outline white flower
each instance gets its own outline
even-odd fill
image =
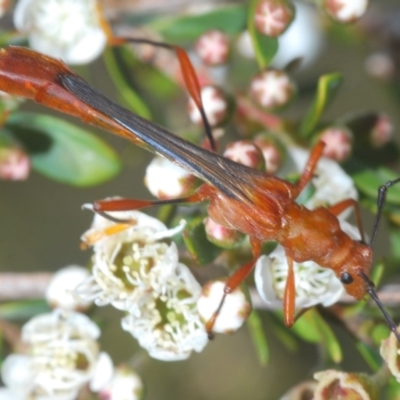
[[[7,357],[2,367],[2,378],[8,389],[24,399],[31,398],[43,400],[74,400],[81,387],[92,380],[94,376],[94,372],[98,370],[98,362],[104,358],[99,351],[97,340],[100,334],[98,327],[87,317],[82,314],[60,310],[56,310],[51,313],[40,315],[31,319],[22,329],[22,340],[27,346],[27,354],[23,355],[13,354]],[[103,383],[108,382],[112,373],[112,369],[107,376],[103,374]]]
[[[304,308],[313,306],[317,304],[328,306],[336,302],[344,292],[343,285],[331,269],[322,268],[312,260],[300,263],[294,263],[296,297],[295,304],[296,308]],[[273,308],[280,309],[282,305],[288,272],[288,267],[286,255],[282,246],[278,246],[268,257],[264,255],[259,258],[256,264],[254,277],[257,289],[262,299]]]
[[[169,230],[161,222],[138,211],[109,213],[114,217],[129,221],[129,223],[116,223],[96,215],[92,229],[85,234],[83,238],[86,243],[92,244],[94,249],[93,264],[93,275],[75,289],[75,295],[85,299],[93,299],[98,306],[110,303],[115,307],[127,311],[128,315],[122,321],[122,327],[133,335],[152,357],[164,360],[178,360],[187,358],[193,350],[201,351],[207,342],[207,337],[196,308],[196,303],[202,289],[186,266],[178,262],[178,252],[175,243],[168,244],[160,240],[169,237],[181,230],[182,226]]]
[[[92,275],[75,288],[74,294],[84,300],[92,300],[98,305],[111,304],[118,309],[129,310],[148,288],[156,285],[157,272],[160,268],[167,274],[174,269],[178,261],[178,252],[175,243],[168,244],[159,240],[173,236],[183,227],[168,230],[163,223],[156,219],[138,211],[108,213],[118,218],[131,220],[131,224],[119,224],[96,215],[91,229],[83,235],[83,241],[89,244],[93,244],[94,249]]]
[[[240,286],[231,293],[227,295],[213,327],[213,332],[226,334],[237,331],[243,324],[248,317],[252,308],[249,300],[241,287]],[[226,281],[222,280],[218,280],[216,281],[211,281],[203,287],[201,296],[197,303],[199,313],[203,321],[206,322],[210,320],[217,308],[223,296]]]
[[[170,199],[184,197],[192,193],[198,185],[199,180],[193,175],[186,170],[176,165],[163,157],[157,156],[156,155],[146,169],[145,183],[150,192],[156,197],[160,199]]]
[[[73,64],[89,63],[100,55],[106,44],[106,36],[101,26],[96,0],[19,0],[15,9],[14,18],[14,23],[17,29],[28,34],[30,46],[36,50]]]
[[[81,282],[89,276],[89,271],[85,268],[75,265],[71,265],[60,270],[54,274],[46,290],[46,299],[49,305],[54,308],[62,308],[66,310],[81,310],[87,308],[90,303],[88,302],[83,302],[73,296],[72,290]]]
[[[314,62],[321,52],[325,43],[324,33],[319,24],[318,14],[313,6],[299,2],[295,2],[295,18],[284,33],[278,37],[279,48],[272,61],[271,66],[280,69],[284,69],[289,63],[297,58],[301,58],[301,62],[300,67],[303,68],[309,66]],[[255,53],[251,37],[248,31],[244,31],[239,37],[237,43],[237,47],[240,54],[247,58],[254,59]]]
[[[148,351],[150,356],[159,360],[172,361],[187,359],[193,350],[198,352],[202,351],[208,341],[204,327],[197,310],[196,304],[202,289],[187,267],[180,263],[176,263],[173,269],[167,272],[162,267],[156,268],[158,273],[152,286],[153,290],[144,292],[131,307],[128,314],[122,321],[122,327],[138,340],[139,344]]]
[[[305,202],[305,206],[311,209],[321,206],[327,207],[335,204],[343,200],[352,198],[357,200],[358,194],[356,189],[352,180],[335,161],[322,157],[318,163],[314,175],[311,182],[314,186],[315,190],[310,199]],[[279,173],[280,176],[287,174],[289,171],[293,172],[293,167],[298,173],[302,173],[309,157],[309,151],[296,147],[290,147],[288,150],[290,158],[285,166]],[[352,212],[351,208],[342,213],[339,217],[345,218]]]
[[[301,58],[300,68],[304,68],[311,65],[318,57],[324,48],[325,42],[324,32],[319,23],[319,17],[313,5],[298,1],[293,4],[295,4],[295,18],[288,28],[278,39],[279,48],[272,61],[273,66],[279,68],[283,68],[292,61],[297,58]]]
[[[296,308],[305,308],[320,304],[326,307],[336,303],[345,291],[343,285],[337,277],[332,269],[324,268],[312,261],[307,261],[300,263],[294,262],[295,287],[296,295],[295,304]],[[254,277],[256,286],[261,298],[270,306],[278,309],[282,307],[282,301],[284,294],[288,272],[287,258],[283,247],[278,245],[275,250],[267,256],[261,256],[258,260],[256,264]],[[360,240],[360,233],[357,227],[350,225],[347,221],[340,219],[339,222],[342,230],[355,240]]]
[[[117,367],[111,380],[99,393],[100,398],[110,400],[139,400],[142,398],[144,389],[143,384],[139,376],[133,369],[128,366],[123,365]]]

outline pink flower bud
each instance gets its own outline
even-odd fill
[[[321,131],[319,135],[319,139],[325,142],[326,145],[323,151],[323,156],[330,158],[338,162],[341,162],[345,160],[350,156],[352,148],[352,135],[349,129],[345,127],[339,126],[330,126]]]
[[[283,0],[263,0],[258,3],[254,16],[255,20],[255,26],[260,33],[270,37],[276,37],[282,34],[288,27],[292,21],[295,13],[293,5],[289,1]]]
[[[208,86],[204,86],[201,90],[201,95],[206,115],[208,119],[209,123],[211,127],[215,127],[225,122],[228,117],[229,112],[228,101],[227,97],[223,91],[217,86],[210,85]],[[192,122],[201,126],[203,122],[201,116],[201,115],[194,101],[190,98],[188,106],[189,115]]]
[[[18,148],[14,147],[15,148],[0,147],[0,179],[9,180],[25,180],[29,175],[31,167],[30,160],[28,156],[25,152]]]
[[[254,140],[254,142],[261,151],[265,160],[266,172],[272,175],[276,173],[281,166],[282,165],[283,157],[282,151],[279,147],[274,140],[264,135],[258,135]]]
[[[373,146],[378,148],[384,145],[392,139],[394,131],[394,127],[391,119],[387,115],[383,113],[379,115],[377,120],[370,134],[370,139]]]
[[[336,21],[342,23],[349,23],[354,22],[364,15],[367,9],[368,5],[368,0],[322,0],[322,9],[327,12],[330,17]]]
[[[195,45],[195,49],[204,64],[211,65],[217,65],[222,64],[226,62],[229,54],[229,39],[227,35],[221,31],[217,30],[209,30],[201,35]]]
[[[273,69],[267,69],[256,75],[251,82],[250,92],[251,96],[256,103],[262,107],[269,109],[279,108],[287,104],[293,97],[296,91],[296,87],[293,81],[285,71]]]
[[[224,153],[223,152],[224,157],[225,157],[236,162],[258,170],[265,170],[265,163],[263,155],[261,150],[253,142],[246,140],[239,140],[241,141],[232,142],[228,144]]]
[[[204,220],[204,224],[207,237],[209,241],[217,245],[217,246],[229,249],[234,247],[244,239],[245,235],[237,230],[228,228],[215,222],[214,220],[208,217]]]

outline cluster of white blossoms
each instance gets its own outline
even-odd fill
[[[14,24],[17,29],[28,36],[30,47],[45,54],[61,59],[67,63],[80,64],[91,62],[102,53],[107,41],[106,35],[102,26],[98,6],[96,0],[19,0],[14,10]]]
[[[176,245],[165,240],[181,230],[182,226],[168,230],[165,225],[158,220],[138,211],[110,213],[114,217],[129,221],[129,223],[115,223],[96,214],[91,230],[84,234],[83,241],[88,245],[93,245],[94,254],[92,260],[93,264],[91,276],[84,280],[74,291],[74,295],[85,301],[93,301],[98,305],[110,304],[127,313],[122,322],[122,327],[138,339],[140,345],[147,350],[152,357],[168,361],[186,359],[193,350],[201,351],[208,342],[204,327],[199,317],[196,305],[202,288],[195,279],[188,268],[178,260],[178,251]]]
[[[345,291],[343,285],[336,276],[333,270],[324,268],[312,261],[307,261],[300,263],[294,263],[296,297],[295,304],[297,309],[309,307],[319,304],[329,306],[335,303]],[[310,197],[303,202],[310,210],[321,206],[328,207],[345,199],[357,199],[357,192],[351,179],[334,160],[322,158],[317,166],[312,183],[313,188],[309,192]],[[287,257],[282,246],[278,245],[275,250],[267,256],[262,256],[258,259],[255,270],[255,281],[257,289],[262,299],[272,308],[281,309],[288,273]],[[309,155],[308,151],[298,148],[289,148],[288,161],[281,171],[284,175],[294,171],[298,173],[303,171]],[[359,229],[345,220],[351,212],[349,208],[338,217],[342,230],[355,240],[361,239]]]
[[[100,352],[97,340],[100,335],[100,330],[90,319],[82,314],[58,309],[50,313],[36,316],[23,326],[21,336],[24,350],[24,354],[12,354],[7,357],[2,365],[1,374],[5,387],[0,389],[0,397],[4,400],[10,399],[15,400],[37,399],[46,400],[74,400],[83,386],[88,385],[91,391],[98,392],[111,378],[113,374],[113,364],[107,353]]]

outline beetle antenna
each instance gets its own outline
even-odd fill
[[[397,327],[394,321],[385,308],[378,296],[375,290],[375,286],[373,282],[369,279],[365,273],[361,272],[359,272],[359,274],[367,284],[366,290],[370,296],[374,301],[382,313],[391,331],[393,332],[397,339],[400,344],[400,334],[397,330]]]

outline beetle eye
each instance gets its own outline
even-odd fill
[[[344,272],[341,276],[340,279],[343,284],[351,284],[353,282],[353,278],[348,272]]]

